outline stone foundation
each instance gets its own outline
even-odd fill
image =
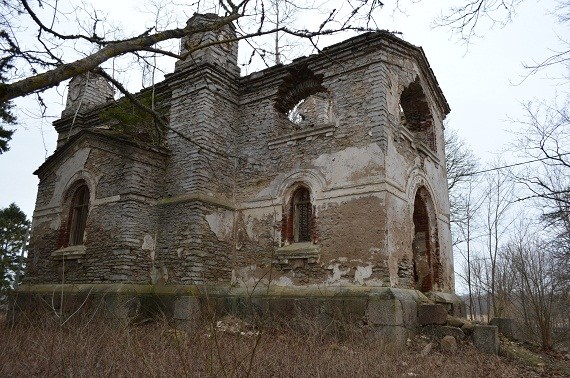
[[[416,290],[393,288],[339,287],[239,287],[171,285],[87,284],[71,285],[24,285],[19,288],[11,303],[10,318],[17,321],[21,314],[39,313],[40,317],[47,313],[62,313],[68,316],[75,313],[96,312],[98,316],[121,322],[137,321],[155,317],[170,319],[178,323],[195,322],[200,320],[220,318],[226,315],[231,315],[246,319],[264,321],[278,319],[294,322],[298,319],[316,321],[320,326],[327,327],[333,324],[353,324],[367,327],[371,338],[393,346],[403,346],[408,336],[418,331],[418,308],[431,302],[426,295]]]

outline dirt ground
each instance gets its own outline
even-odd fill
[[[502,340],[502,356],[493,356],[479,353],[469,341],[461,341],[455,353],[443,353],[438,340],[423,336],[409,338],[403,350],[368,338],[365,327],[338,327],[323,328],[310,319],[254,327],[235,318],[183,326],[163,321],[126,325],[113,324],[94,319],[68,319],[55,317],[50,319],[22,321],[15,325],[0,321],[0,377],[89,377],[93,376],[138,377],[380,377],[570,377],[570,362],[563,354],[542,350],[534,346]]]

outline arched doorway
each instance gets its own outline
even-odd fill
[[[415,288],[423,292],[433,291],[434,285],[437,281],[437,268],[438,256],[437,229],[435,226],[435,210],[428,192],[424,187],[420,187],[415,195],[413,217],[414,233],[412,246],[413,254],[413,269]]]

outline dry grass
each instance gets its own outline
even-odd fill
[[[258,377],[507,377],[540,376],[536,373],[499,357],[480,354],[468,345],[463,345],[456,355],[444,355],[435,350],[423,358],[419,352],[428,340],[417,337],[406,350],[398,351],[383,347],[365,337],[362,329],[344,329],[342,333],[328,331],[309,323],[292,331],[289,323],[258,328],[259,334],[244,336],[239,333],[215,332],[216,322],[206,322],[177,328],[165,321],[126,326],[114,325],[100,320],[74,319],[61,327],[56,320],[44,318],[42,320],[11,325],[3,320],[0,325],[0,377],[7,377],[70,377],[99,376],[128,377],[243,377],[247,376]]]

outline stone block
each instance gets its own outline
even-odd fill
[[[402,304],[398,299],[374,299],[369,300],[367,312],[368,320],[371,325],[376,325],[399,326],[404,324]]]
[[[441,349],[444,353],[451,354],[452,354],[456,353],[457,349],[457,342],[455,337],[447,335],[443,337],[440,343]]]
[[[499,351],[499,346],[498,327],[490,325],[475,325],[473,328],[473,342],[475,347],[480,351],[490,354],[497,355]]]
[[[128,320],[134,318],[140,314],[141,310],[141,305],[139,297],[131,297],[124,295],[106,295],[104,299],[105,316],[108,318],[120,320]]]
[[[431,343],[429,343],[422,349],[421,354],[422,357],[426,357],[431,351],[433,347],[433,344]]]
[[[177,298],[174,303],[173,318],[177,320],[194,320],[200,318],[201,314],[201,311],[199,299],[197,297],[189,296],[182,296]]]
[[[446,309],[443,305],[435,304],[421,304],[418,308],[418,321],[419,325],[431,325],[429,324],[445,325],[447,321],[447,313]]]
[[[461,329],[457,327],[447,326],[441,326],[441,334],[444,336],[452,336],[457,340],[459,341],[464,339],[465,338],[465,334]]]
[[[418,306],[416,302],[412,300],[403,300],[401,302],[403,314],[403,321],[405,326],[409,328],[414,328],[418,326],[418,322],[417,311]]]
[[[367,308],[368,303],[367,298],[347,298],[342,301],[344,319],[351,320],[361,319],[365,316]]]
[[[383,347],[388,348],[391,350],[396,349],[402,349],[406,347],[406,342],[409,335],[409,331],[405,327],[399,326],[380,326],[375,328],[369,333],[368,338],[369,340],[379,344]]]
[[[467,335],[471,335],[473,331],[474,325],[472,322],[468,321],[466,323],[465,322],[461,328],[463,332]]]
[[[467,319],[457,317],[453,316],[448,316],[447,321],[447,325],[453,327],[461,328],[467,321]]]
[[[421,330],[424,334],[437,337],[437,338],[441,338],[447,336],[451,336],[455,338],[459,341],[465,339],[465,334],[460,328],[448,326],[434,325],[425,325]]]
[[[489,323],[490,325],[494,325],[498,327],[498,332],[511,340],[517,340],[515,322],[515,320],[511,318],[503,318],[497,317],[492,319]]]
[[[461,300],[461,298],[456,295],[451,293],[437,292],[429,292],[427,295],[429,299],[436,303],[444,306],[448,309],[450,314],[457,317],[462,317],[466,316],[466,307],[465,302]]]

